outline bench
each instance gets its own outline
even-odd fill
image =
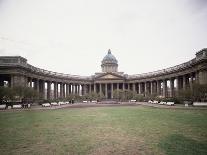
[[[96,100],[92,100],[92,103],[97,103],[97,101]]]
[[[6,109],[6,104],[2,104],[4,105],[0,105],[0,109]]]
[[[174,106],[174,102],[167,102],[166,105],[172,106],[173,104]]]
[[[65,102],[59,102],[60,105],[65,105],[67,103]]]
[[[207,102],[193,102],[193,106],[207,106]]]
[[[62,105],[63,102],[60,102],[57,104]]]
[[[136,100],[130,100],[130,102],[136,102]]]
[[[158,104],[158,101],[154,100],[156,101],[153,101],[154,104]]]
[[[151,100],[149,100],[148,103],[153,103],[153,101]]]
[[[162,101],[158,104],[162,105],[166,104],[166,102],[162,102]]]
[[[43,102],[42,107],[50,107],[51,106],[50,103],[44,103]]]
[[[13,107],[11,108],[16,109],[21,109],[22,107],[23,106],[19,104],[17,105],[13,105]]]
[[[58,103],[54,102],[51,102],[51,105],[54,106],[58,106]]]

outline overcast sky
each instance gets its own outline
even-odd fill
[[[167,68],[185,62],[195,57],[195,53],[201,49],[207,47],[207,0],[0,0],[0,55],[19,55],[27,58],[29,63],[37,67],[49,70],[66,73],[82,75],[90,75],[101,71],[101,61],[110,47],[113,55],[117,58],[119,65],[119,70],[129,74],[137,74]]]

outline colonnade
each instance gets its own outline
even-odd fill
[[[70,95],[78,95],[80,96],[84,94],[84,91],[83,84],[75,83],[67,83],[59,82],[44,80],[37,79],[29,77],[27,81],[27,86],[33,88],[39,93],[41,98],[46,99],[53,99],[62,98],[66,98]]]
[[[173,77],[161,79],[145,81],[143,82],[131,83],[134,85],[135,92],[139,93],[137,94],[142,94],[146,96],[151,95],[167,97],[172,97],[176,96],[179,91],[180,90],[184,90],[188,88],[192,88],[193,84],[194,83],[198,83],[198,78],[195,73],[189,73],[191,74],[187,74],[180,76]]]
[[[176,96],[179,90],[184,90],[188,88],[192,88],[193,83],[199,83],[199,79],[198,73],[192,71],[192,73],[170,77],[163,78],[159,77],[152,80],[129,80],[123,80],[123,82],[118,82],[111,80],[106,80],[98,82],[97,81],[89,82],[85,83],[84,81],[71,82],[65,83],[67,82],[59,82],[51,80],[45,80],[29,77],[22,78],[14,76],[11,76],[11,80],[8,80],[8,77],[6,77],[10,86],[12,87],[18,83],[19,85],[23,85],[26,80],[26,86],[34,88],[39,94],[41,98],[45,99],[49,99],[66,98],[72,94],[81,96],[92,92],[97,93],[104,96],[109,99],[114,98],[113,94],[114,90],[131,90],[137,94],[141,94],[145,96],[151,96],[149,95],[168,97],[172,97]],[[1,85],[5,82],[1,80]]]
[[[196,53],[196,57],[189,61],[179,65],[158,71],[153,72],[139,75],[133,75],[121,74],[115,70],[114,74],[115,78],[104,76],[96,76],[96,74],[92,76],[78,76],[60,73],[49,71],[43,69],[37,68],[27,63],[27,59],[19,56],[13,56],[9,57],[5,56],[0,56],[0,86],[8,85],[10,87],[20,86],[25,87],[31,87],[35,89],[39,93],[42,98],[46,99],[67,98],[70,94],[79,95],[84,95],[93,92],[98,93],[105,96],[105,98],[114,98],[113,94],[114,90],[118,89],[125,90],[131,90],[138,94],[141,94],[147,96],[153,95],[157,96],[170,97],[176,96],[179,90],[184,90],[188,87],[192,89],[193,83],[203,84],[207,84],[207,49],[205,48]],[[111,74],[111,72],[107,73],[103,72],[102,75]]]
[[[153,80],[137,81],[128,81],[121,83],[119,81],[119,83],[108,81],[108,83],[96,83],[92,85],[93,89],[93,92],[102,94],[107,98],[113,98],[113,94],[114,90],[129,90],[134,92],[137,94],[141,94],[145,96],[151,96],[149,95],[168,97],[172,97],[176,96],[179,91],[180,90],[184,90],[188,88],[192,88],[193,84],[194,83],[198,83],[198,74],[194,72],[192,73],[186,74],[173,77],[166,78]]]

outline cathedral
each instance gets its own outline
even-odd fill
[[[207,84],[207,49],[205,48],[196,53],[193,59],[178,65],[172,67],[157,71],[142,74],[130,75],[118,71],[118,62],[116,58],[112,53],[110,49],[104,57],[101,63],[102,72],[98,72],[91,76],[80,76],[68,74],[64,74],[46,70],[33,66],[27,62],[27,59],[20,56],[0,56],[0,86],[4,86],[6,82],[10,88],[17,86],[30,87],[36,90],[41,98],[50,99],[62,98],[66,98],[72,94],[81,96],[92,93],[103,94],[106,99],[113,99],[114,97],[113,92],[116,90],[129,90],[133,92],[144,96],[153,95],[165,97],[172,97],[176,96],[178,91],[182,89],[184,90],[192,87],[193,83]]]

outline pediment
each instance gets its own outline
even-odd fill
[[[108,75],[105,75],[101,77],[98,78],[100,79],[116,79],[120,77],[118,77],[110,74],[106,74]]]
[[[105,73],[107,74],[103,74],[97,77],[95,78],[97,79],[101,79],[99,80],[105,79],[103,80],[112,79],[121,79],[125,78],[120,75],[118,75],[111,73]]]

